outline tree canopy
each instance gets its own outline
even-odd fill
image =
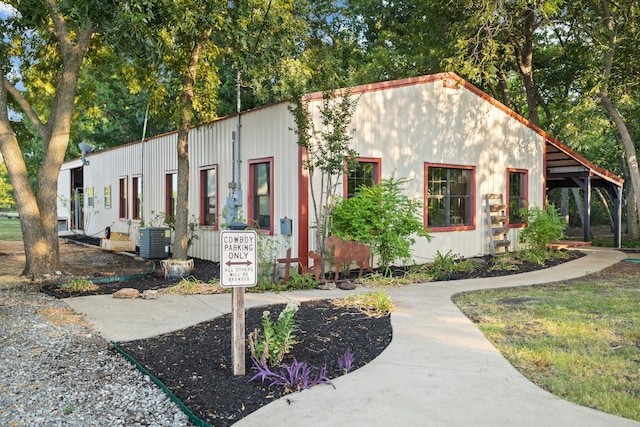
[[[85,142],[100,149],[139,139],[146,111],[149,107],[149,135],[204,122],[242,109],[284,99],[294,99],[302,93],[453,70],[599,165],[626,176],[628,216],[635,216],[640,205],[640,174],[636,157],[639,122],[640,59],[636,53],[640,32],[638,3],[606,0],[527,0],[435,1],[315,0],[175,0],[13,0],[4,4],[12,11],[0,19],[3,35],[0,45],[0,63],[3,73],[0,96],[0,145],[24,224],[26,240],[33,249],[27,256],[26,274],[42,273],[57,266],[55,207],[56,180],[62,160],[78,156],[77,142]],[[196,62],[192,56],[200,45]]]

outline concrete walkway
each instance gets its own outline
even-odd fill
[[[462,291],[538,284],[574,278],[603,269],[625,258],[624,253],[600,248],[580,248],[589,256],[546,270],[506,277],[420,284],[389,289],[396,308],[392,316],[393,339],[389,347],[371,363],[334,381],[336,388],[319,386],[271,403],[236,423],[238,427],[288,425],[327,426],[530,426],[595,427],[640,426],[640,423],[612,416],[562,400],[535,386],[510,365],[473,324],[451,303],[451,296]],[[66,300],[72,308],[87,315],[87,319],[105,338],[117,341],[141,338],[194,324],[230,311],[231,301],[228,295],[164,296],[157,300],[116,300],[109,296],[76,298]],[[298,300],[345,297],[346,291],[303,291],[278,294],[246,294],[246,307]]]

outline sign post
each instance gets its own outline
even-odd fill
[[[225,230],[220,233],[221,260],[220,265],[221,286],[232,288],[232,353],[233,375],[245,375],[245,321],[244,298],[245,287],[255,286],[257,282],[257,233],[253,230]]]

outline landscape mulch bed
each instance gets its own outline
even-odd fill
[[[234,376],[232,372],[231,351],[231,319],[229,314],[182,330],[147,339],[115,344],[165,385],[200,421],[217,426],[229,426],[250,413],[288,393],[284,388],[248,381],[254,373],[250,356],[246,354],[246,376]],[[313,366],[316,371],[326,363],[329,379],[344,374],[338,367],[337,360],[349,350],[355,354],[354,368],[362,367],[377,357],[391,343],[392,333],[390,317],[370,318],[355,308],[335,306],[329,299],[303,303],[295,317],[296,329],[296,342],[289,356]],[[161,270],[157,269],[154,273],[126,281],[99,284],[98,290],[71,294],[57,284],[44,285],[43,290],[59,298],[104,294],[110,294],[124,287],[136,288],[141,292],[148,289],[158,290],[174,285],[173,281],[164,278]],[[450,280],[502,276],[547,268],[584,255],[571,251],[568,258],[551,261],[545,265],[526,263],[520,264],[517,271],[492,270],[492,257],[477,258],[478,266],[472,273],[457,273],[449,277]],[[274,319],[285,305],[246,309],[246,334],[261,326],[261,317],[264,310],[270,310]],[[218,263],[195,259],[193,276],[205,282],[214,277],[219,277]],[[83,274],[89,278],[111,276],[115,273],[102,270],[93,272],[87,267]],[[150,262],[137,261],[125,256],[140,265],[140,271],[149,271]],[[394,275],[403,275],[407,268],[394,268]],[[100,244],[94,241],[77,238],[85,244]],[[344,280],[353,279],[352,274]]]
[[[209,321],[172,333],[148,339],[119,343],[119,347],[147,369],[177,396],[198,418],[218,427],[230,426],[238,420],[265,405],[287,394],[285,387],[272,387],[259,381],[247,382],[255,374],[248,351],[246,355],[246,376],[232,376],[230,315],[225,315]],[[296,340],[287,363],[295,356],[297,360],[314,367],[314,377],[322,365],[326,365],[328,378],[335,378],[343,374],[336,361],[349,350],[355,355],[354,369],[360,368],[378,356],[391,343],[392,331],[389,316],[378,318],[368,317],[357,309],[334,306],[329,299],[302,303],[295,317],[296,331]],[[260,327],[262,312],[269,309],[274,319],[284,308],[284,304],[246,310],[246,332]],[[324,384],[316,387],[332,387]]]

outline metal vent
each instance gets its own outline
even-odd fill
[[[165,259],[169,257],[170,235],[169,227],[146,227],[140,229],[140,256],[145,259]]]

